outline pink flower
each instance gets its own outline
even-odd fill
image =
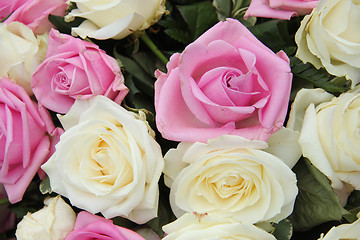
[[[37,172],[39,171],[40,176],[44,176],[44,172],[39,170],[41,165],[48,160],[49,156],[54,152],[54,146],[57,142],[62,131],[61,129],[55,129],[50,116],[46,109],[32,101],[23,88],[6,78],[0,79],[0,183],[3,183],[10,202],[15,203],[21,201],[24,193],[29,184]]]
[[[193,142],[205,142],[209,139],[225,134],[238,135],[250,139],[266,140],[270,134],[282,127],[287,111],[292,79],[287,56],[284,52],[274,53],[265,46],[249,32],[247,28],[238,21],[233,19],[228,19],[224,22],[220,22],[207,31],[194,42],[187,46],[181,54],[177,53],[172,56],[167,66],[168,74],[156,70],[155,95],[156,124],[163,137],[171,140]]]
[[[6,17],[11,14],[14,10],[18,8],[25,3],[29,1],[30,0],[0,0],[0,18],[2,19]]]
[[[121,227],[114,225],[112,221],[85,211],[83,211],[78,214],[75,225],[74,230],[68,234],[65,240],[88,240],[105,239],[128,240],[146,240],[135,232],[131,230]]]
[[[49,109],[61,113],[66,113],[70,108],[76,99],[88,99],[97,95],[103,95],[120,104],[128,91],[123,82],[124,80],[119,66],[116,60],[108,55],[95,44],[65,34],[61,34],[56,30],[52,29],[49,34],[49,40],[46,58],[39,66],[33,75],[32,82],[32,86],[34,94],[40,103]]]
[[[50,14],[54,15],[63,16],[65,15],[65,11],[67,7],[66,0],[28,0],[26,1],[20,1],[23,3],[11,7],[13,12],[10,16],[5,22],[8,23],[16,21],[21,22],[26,25],[33,30],[35,34],[42,34],[50,30],[53,25],[49,22],[48,17]]]
[[[304,15],[309,14],[312,10],[312,9],[316,7],[319,0],[252,0],[248,9],[245,14],[244,18],[252,17],[262,17],[289,20],[292,16]]]

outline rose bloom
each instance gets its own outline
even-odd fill
[[[310,15],[305,16],[301,23],[301,25],[296,34],[295,38],[298,48],[296,55],[304,62],[309,62],[317,68],[323,67],[331,74],[337,76],[345,76],[352,80],[352,87],[360,82],[360,33],[359,29],[360,3],[356,0],[320,0],[318,5]]]
[[[34,94],[40,103],[51,110],[60,113],[66,113],[70,108],[76,99],[87,99],[97,95],[103,95],[120,104],[128,92],[127,88],[124,84],[124,79],[119,66],[116,60],[108,55],[95,44],[64,34],[59,33],[56,29],[52,29],[49,34],[49,40],[46,58],[35,71],[32,78],[32,86]]]
[[[104,239],[129,240],[146,240],[135,232],[131,230],[121,227],[114,225],[112,221],[92,214],[84,211],[82,211],[77,215],[75,226],[73,231],[68,234],[65,240],[81,240]]]
[[[341,94],[339,97],[335,97],[321,89],[309,90],[304,89],[299,91],[295,99],[296,105],[292,107],[290,118],[294,118],[301,119],[301,115],[293,112],[301,108],[306,110],[302,118],[301,131],[299,142],[304,156],[308,158],[316,167],[330,179],[332,186],[342,202],[346,202],[347,195],[346,186],[342,183],[344,182],[359,190],[360,188],[360,181],[359,177],[360,169],[360,154],[358,150],[358,144],[360,140],[358,133],[358,128],[360,108],[360,93],[350,92]],[[322,101],[317,101],[321,95]]]
[[[360,219],[359,219],[355,221],[355,222],[347,224],[342,224],[335,227],[332,227],[326,235],[321,234],[321,237],[317,240],[353,240],[360,239],[360,230],[359,232],[360,224]],[[358,216],[359,218],[359,213]]]
[[[19,7],[19,5],[10,7],[13,11],[11,15],[5,21],[5,23],[16,22],[14,21],[21,22],[29,27],[36,34],[43,34],[48,31],[53,26],[48,19],[49,14],[63,16],[65,15],[65,11],[67,7],[66,0],[45,0],[47,1],[39,0],[28,0],[23,2]],[[1,0],[0,2],[0,8],[1,6]],[[6,3],[7,6],[10,3]]]
[[[64,240],[67,234],[73,230],[75,224],[76,214],[68,204],[59,196],[45,200],[45,207],[34,213],[27,213],[19,223],[17,226],[16,233],[17,240]]]
[[[194,142],[198,141],[205,142],[209,139],[225,134],[239,135],[249,139],[265,140],[282,126],[286,115],[292,79],[288,59],[284,51],[275,54],[254,37],[238,20],[228,19],[224,22],[220,22],[207,31],[194,42],[187,46],[183,52],[174,54],[167,65],[168,73],[166,74],[156,70],[155,95],[156,121],[158,129],[164,138],[172,140]]]
[[[30,0],[11,0],[13,1],[5,0],[0,0],[0,18],[2,19],[10,15],[14,10],[18,8]]]
[[[179,217],[186,212],[195,212],[199,214],[205,214],[219,216],[226,218],[232,218],[238,221],[246,221],[252,223],[269,220],[275,222],[283,219],[291,213],[298,191],[296,184],[296,176],[291,170],[281,159],[262,150],[268,147],[265,141],[250,141],[238,136],[224,135],[215,139],[209,140],[207,144],[203,143],[189,143],[181,142],[176,149],[169,150],[165,156],[165,167],[164,172],[166,185],[170,187],[170,204],[175,215]]]
[[[43,176],[40,166],[47,161],[53,150],[54,146],[58,140],[58,136],[62,133],[62,129],[55,129],[50,115],[46,109],[32,101],[23,88],[6,78],[0,79],[0,100],[1,104],[0,115],[0,132],[0,183],[3,183],[7,193],[10,202],[15,203],[21,201],[24,193],[34,176],[39,171],[40,176]]]
[[[37,36],[32,32],[32,30],[23,24],[18,22],[14,22],[8,24],[0,23],[0,45],[2,50],[0,52],[0,77],[9,77],[15,82],[24,87],[28,94],[32,96],[31,83],[31,78],[37,67],[45,58],[47,46],[47,35]]]
[[[163,226],[163,230],[168,234],[163,240],[187,240],[192,239],[211,240],[215,239],[220,240],[232,239],[255,240],[277,240],[274,236],[255,226],[246,222],[233,221],[230,219],[223,219],[206,215],[200,215],[188,213],[171,223]]]
[[[160,19],[165,10],[165,0],[111,0],[100,2],[97,0],[70,0],[69,3],[76,3],[77,8],[72,10],[69,14],[65,16],[65,21],[72,21],[76,16],[87,19],[77,27],[72,28],[72,35],[84,38],[88,37],[98,39],[121,39],[138,30],[145,30]]]
[[[104,96],[98,96],[88,100],[78,100],[66,115],[59,119],[65,129],[65,133],[61,136],[60,141],[56,146],[56,151],[45,165],[41,166],[49,176],[52,190],[68,198],[74,206],[81,208],[95,214],[100,212],[107,218],[122,216],[138,223],[144,223],[157,216],[158,200],[158,181],[162,172],[164,164],[160,147],[156,142],[151,134],[153,132],[144,119],[143,115],[137,115],[126,110]]]
[[[279,19],[290,20],[291,17],[301,15],[305,15],[311,13],[312,9],[316,7],[319,0],[284,0],[286,1],[278,0],[252,0],[249,7],[245,13],[244,18],[253,17],[262,17]]]

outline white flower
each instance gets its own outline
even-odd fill
[[[332,227],[329,231],[324,237],[322,233],[322,235],[318,240],[345,240],[353,240],[360,239],[360,219],[359,219],[354,222],[350,224],[342,224],[335,227]],[[358,216],[359,218],[359,213]]]
[[[338,76],[345,76],[351,79],[353,86],[360,82],[360,33],[359,29],[360,3],[358,0],[320,0],[316,8],[314,8],[311,14],[305,16],[301,23],[301,25],[296,34],[295,39],[298,46],[297,56],[303,61],[312,63],[317,68],[324,67],[330,74]]]
[[[118,216],[126,217],[138,223],[144,223],[157,216],[158,198],[158,183],[164,164],[160,147],[149,133],[150,129],[145,121],[135,114],[128,111],[102,95],[86,101],[76,101],[67,114],[59,118],[65,129],[65,133],[61,137],[54,154],[42,167],[49,176],[52,190],[67,197],[73,205],[93,213],[101,212],[106,218],[112,218]]]
[[[250,141],[238,136],[224,135],[213,140],[209,140],[207,144],[203,143],[180,143],[177,148],[169,150],[165,157],[165,184],[170,187],[170,202],[173,211],[178,218],[186,212],[195,212],[199,214],[207,214],[230,218],[240,221],[248,221],[252,223],[269,220],[276,222],[286,217],[292,212],[295,199],[298,192],[295,175],[291,170],[281,159],[262,150],[268,147],[265,141]]]
[[[347,184],[352,186],[352,188],[360,189],[360,181],[359,177],[360,169],[360,153],[359,149],[360,137],[358,133],[360,121],[359,117],[360,111],[360,94],[355,92],[350,92],[344,93],[337,98],[321,89],[303,89],[298,92],[290,113],[289,124],[297,130],[301,131],[299,141],[304,156],[308,158],[312,163],[317,168],[328,177],[335,192],[344,206],[351,189]]]
[[[77,9],[73,9],[65,18],[67,21],[71,21],[76,17],[81,17],[87,19],[77,27],[72,29],[72,35],[76,36],[78,35],[82,38],[88,37],[98,39],[121,39],[138,30],[144,30],[159,20],[162,15],[165,11],[165,0],[108,0],[104,1],[94,0],[69,0],[70,3],[76,3]]]
[[[29,213],[23,217],[17,226],[16,233],[17,240],[61,240],[65,239],[66,235],[73,230],[75,224],[76,216],[75,212],[72,209],[60,196],[56,196],[58,197],[47,199],[45,202],[45,207],[34,213]]]
[[[11,79],[25,89],[29,95],[32,95],[31,82],[32,75],[38,66],[45,58],[47,47],[48,35],[46,34],[38,36],[35,36],[31,29],[19,22],[13,22],[8,24],[4,23],[0,23],[0,76],[4,76]]]
[[[244,223],[233,221],[230,219],[221,219],[207,215],[200,215],[188,213],[171,223],[164,226],[163,227],[164,232],[168,234],[163,240],[187,240],[191,239],[212,240],[238,239],[247,240],[277,240],[274,236],[259,228],[253,225],[248,223]]]

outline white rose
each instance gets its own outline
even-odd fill
[[[89,100],[83,101],[76,101],[68,113],[59,119],[65,129],[65,133],[61,135],[60,140],[52,157],[42,167],[49,176],[52,190],[68,198],[73,205],[86,210],[94,214],[100,212],[107,218],[122,216],[138,223],[144,223],[157,216],[158,198],[158,183],[164,164],[160,147],[151,135],[152,131],[144,120],[137,115],[126,110],[106,97],[98,96]]]
[[[301,132],[299,142],[304,156],[308,158],[318,169],[330,179],[332,186],[344,205],[348,196],[347,188],[344,182],[352,186],[357,189],[360,189],[360,181],[359,177],[360,169],[360,158],[359,145],[360,141],[359,130],[360,98],[360,94],[355,92],[349,92],[336,97],[320,89],[302,89],[296,96],[294,104],[298,106],[302,105],[306,110],[303,116],[303,122],[299,121],[299,126],[301,125]],[[289,121],[296,118],[301,119],[298,114],[290,113],[290,117]],[[293,107],[291,112],[296,111],[301,112],[298,107]],[[315,101],[312,103],[311,99],[320,99],[324,101]]]
[[[350,224],[342,224],[335,227],[332,227],[329,231],[325,236],[321,235],[321,237],[317,240],[353,240],[360,239],[360,219],[359,219],[354,222]],[[359,213],[358,216],[359,218]]]
[[[23,219],[19,222],[17,226],[16,233],[17,240],[61,240],[65,239],[66,235],[73,230],[75,224],[76,216],[75,212],[72,209],[60,196],[56,196],[58,197],[48,199],[45,203],[45,207],[34,213],[29,213],[23,217]]]
[[[240,221],[248,221],[252,223],[269,220],[276,222],[286,217],[292,212],[295,199],[297,195],[296,176],[286,164],[279,158],[262,150],[268,147],[265,141],[250,141],[238,136],[223,135],[206,143],[180,143],[177,148],[169,150],[165,157],[165,184],[170,187],[170,204],[175,215],[179,217],[186,212],[195,212],[199,214],[207,214],[230,218]]]
[[[253,240],[277,240],[274,236],[263,230],[253,225],[248,223],[244,223],[233,221],[230,219],[221,219],[207,215],[200,215],[188,213],[171,223],[164,226],[163,227],[164,232],[168,234],[163,240],[187,240],[191,239],[212,240],[232,239]]]
[[[303,61],[312,63],[317,68],[324,67],[330,74],[338,76],[345,76],[351,79],[353,86],[360,82],[360,33],[359,28],[360,2],[356,0],[320,0],[317,6],[310,15],[305,16],[301,23],[301,25],[296,34],[295,39],[298,46],[297,56]]]
[[[87,19],[78,26],[79,27],[72,28],[72,35],[84,38],[88,37],[98,39],[121,39],[138,30],[145,30],[160,19],[165,10],[165,0],[110,0],[101,2],[97,0],[70,0],[67,2],[76,3],[77,9],[73,9],[69,14],[65,16],[65,21],[72,21],[76,17],[81,17]]]
[[[46,34],[38,36],[35,36],[31,29],[19,22],[13,22],[8,24],[4,23],[0,23],[0,76],[8,77],[25,89],[29,95],[32,95],[31,82],[32,75],[38,66],[45,58],[47,47],[48,35]]]

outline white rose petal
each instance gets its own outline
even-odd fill
[[[164,164],[160,147],[152,137],[148,124],[132,113],[105,97],[99,96],[86,101],[76,101],[68,113],[60,119],[66,130],[56,147],[56,151],[46,164],[42,166],[49,177],[52,190],[67,197],[73,205],[86,210],[94,214],[100,212],[107,218],[122,216],[138,223],[144,223],[157,216],[158,198],[158,183]]]
[[[360,239],[360,230],[359,232],[360,224],[360,219],[359,219],[354,222],[350,224],[342,224],[335,227],[332,227],[329,231],[325,236],[321,236],[318,240],[337,240],[341,239],[346,240],[346,239],[350,240],[354,239]],[[359,218],[359,213],[358,216]]]
[[[324,67],[330,74],[338,76],[345,76],[352,80],[352,88],[360,81],[360,33],[358,24],[360,20],[360,3],[356,0],[320,0],[316,8],[313,9],[312,13],[304,17],[296,34],[295,39],[298,46],[297,56],[303,61],[312,63],[317,68]]]
[[[287,123],[287,128],[288,128],[295,131],[301,131],[302,126],[305,113],[306,110],[311,103],[315,104],[315,105],[319,104],[323,102],[329,101],[334,97],[333,95],[328,93],[324,90],[319,88],[315,89],[301,89],[301,90],[297,92],[294,102],[292,103],[291,110],[289,115],[289,119]]]
[[[229,219],[221,219],[214,217],[206,215],[200,215],[189,213],[187,213],[175,221],[163,227],[164,232],[168,234],[163,240],[184,240],[193,239],[212,240],[233,239],[256,240],[275,240],[276,238],[272,235],[261,229],[251,224],[232,221]]]
[[[359,178],[360,166],[360,152],[358,148],[360,141],[358,126],[360,109],[360,95],[356,87],[354,90],[336,97],[321,90],[315,89],[301,90],[297,95],[291,110],[289,122],[291,126],[301,131],[299,141],[303,155],[309,159],[331,182],[332,187],[339,198],[342,205],[345,205],[350,191],[354,189],[360,189],[360,182]]]
[[[61,240],[65,239],[66,235],[73,230],[75,224],[76,216],[75,212],[72,209],[60,196],[50,199],[45,202],[46,206],[40,210],[34,213],[29,213],[21,220],[17,226],[16,232],[16,236],[18,240]]]
[[[48,36],[47,34],[39,36],[35,36],[31,29],[19,22],[13,22],[8,24],[0,23],[0,46],[2,50],[0,52],[0,77],[7,77],[23,87],[29,95],[32,95],[31,80],[33,74],[38,66],[45,58],[47,46]]]
[[[276,222],[288,216],[292,211],[297,192],[296,179],[295,175],[287,165],[279,158],[261,150],[267,148],[267,143],[260,141],[250,141],[238,136],[225,135],[218,138],[210,140],[206,143],[196,143],[192,144],[180,143],[177,149],[170,150],[165,156],[165,175],[168,179],[167,183],[170,188],[170,204],[175,215],[179,217],[186,212],[193,212],[231,218],[241,221],[245,220],[254,223],[260,221],[272,220]]]
[[[77,27],[72,29],[72,34],[75,36],[79,35],[82,39],[88,37],[98,39],[106,39],[110,38],[117,39],[121,39],[138,30],[145,30],[159,19],[165,11],[165,0],[111,0],[99,2],[98,0],[71,0],[68,2],[76,3],[77,9],[73,9],[65,18],[67,21],[71,21],[76,17],[81,17],[87,19]]]
[[[286,163],[290,167],[288,168],[293,168],[301,156],[302,154],[301,148],[298,142],[300,134],[298,131],[294,131],[290,129],[284,127],[279,130],[271,135],[267,142],[269,147],[264,150],[273,155],[278,157]]]

